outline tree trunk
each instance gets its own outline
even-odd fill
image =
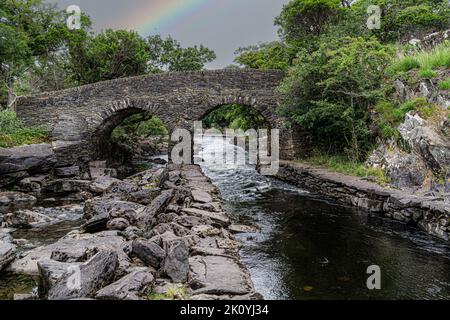
[[[16,110],[16,103],[15,105],[16,100],[16,96],[14,92],[14,82],[12,79],[7,81],[7,88],[8,92],[7,101],[7,108],[15,112]]]

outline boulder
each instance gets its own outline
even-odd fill
[[[233,259],[220,256],[194,256],[189,259],[190,273],[190,285],[193,290],[195,295],[202,294],[227,295],[243,295],[255,292],[249,274]]]
[[[107,229],[112,230],[117,230],[122,231],[126,229],[126,228],[130,226],[130,224],[128,220],[123,218],[114,218],[107,223]]]
[[[44,173],[50,171],[56,163],[57,161],[55,154],[53,151],[52,145],[48,144],[36,144],[34,145],[27,145],[11,148],[0,148],[0,175],[24,171],[31,173]]]
[[[95,297],[98,299],[107,300],[139,300],[140,295],[142,295],[147,287],[151,285],[154,281],[154,277],[148,268],[138,268],[130,273],[119,280],[109,285],[98,291]]]
[[[54,172],[57,177],[64,178],[75,177],[80,175],[80,167],[78,166],[72,166],[68,167],[55,168],[54,171]]]
[[[13,213],[8,214],[4,216],[4,226],[11,228],[24,229],[28,229],[42,227],[54,224],[61,221],[59,219],[45,215],[41,213],[35,211],[29,210],[20,210]]]
[[[173,196],[173,190],[165,190],[148,205],[145,210],[138,214],[137,221],[137,226],[145,230],[149,230],[154,226],[155,220],[156,215],[164,211],[164,210],[169,203]]]
[[[16,246],[8,242],[2,241],[0,241],[0,271],[2,270],[6,267],[15,259],[16,253]]]
[[[61,179],[52,181],[46,185],[43,189],[43,193],[53,193],[57,194],[74,193],[81,192],[90,190],[91,181],[87,180],[67,179]]]
[[[100,194],[105,192],[109,189],[116,183],[120,182],[121,180],[107,176],[101,176],[97,178],[91,183],[90,190],[95,193]]]
[[[112,185],[106,192],[114,195],[114,197],[121,199],[119,200],[134,202],[144,205],[148,205],[159,195],[161,191],[159,188],[148,186],[139,187],[134,183],[126,181],[120,181],[120,180]]]
[[[14,184],[20,181],[29,176],[29,174],[25,171],[19,171],[21,172],[17,172],[2,174],[0,174],[0,188],[3,188]]]
[[[183,283],[187,282],[188,278],[189,268],[189,250],[184,240],[182,239],[176,239],[171,241],[165,242],[165,247],[166,257],[165,255],[163,270],[165,274],[171,278],[173,282],[178,283]]]
[[[36,248],[25,253],[18,259],[12,262],[8,269],[12,272],[33,275],[39,275],[37,263],[39,260],[50,259],[68,263],[84,262],[91,257],[96,252],[103,250],[110,250],[116,252],[119,258],[120,266],[121,271],[128,269],[130,265],[130,260],[128,256],[123,250],[126,241],[115,231],[106,231],[94,234],[81,234],[73,233],[61,239],[55,243],[49,245]]]
[[[37,262],[39,274],[38,292],[41,299],[47,299],[50,289],[65,275],[72,272],[76,267],[80,267],[81,263],[69,263],[61,262],[50,259],[43,259]]]
[[[23,193],[15,192],[0,192],[0,213],[8,213],[23,209],[28,209],[32,208],[35,204],[37,200],[34,196],[28,195]]]
[[[111,283],[115,276],[119,263],[117,253],[113,251],[102,250],[100,251],[88,261],[80,265],[78,272],[75,270],[71,273],[64,274],[48,291],[48,300],[66,300],[89,297],[94,297],[97,291]],[[77,274],[80,277],[77,279]]]
[[[100,198],[94,198],[89,200],[85,202],[84,213],[84,218],[88,220],[96,216],[119,217],[125,214],[129,214],[131,212],[137,213],[142,212],[145,208],[145,206],[136,203],[123,201],[117,199],[111,198],[104,197]]]
[[[93,217],[86,222],[81,227],[82,232],[87,233],[95,233],[103,231],[107,229],[107,225],[110,217],[106,213],[102,213]]]
[[[156,269],[159,269],[165,257],[165,252],[159,245],[154,242],[150,241],[139,240],[135,240],[132,244],[132,253],[141,260],[148,266],[150,266]]]

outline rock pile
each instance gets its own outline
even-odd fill
[[[103,194],[85,201],[84,212],[85,222],[79,230],[72,232],[52,245],[37,248],[23,254],[10,264],[9,271],[39,276],[39,296],[44,299],[150,299],[154,298],[229,299],[260,299],[260,295],[256,293],[248,272],[239,261],[240,243],[235,240],[230,230],[241,230],[246,228],[232,225],[230,218],[224,210],[217,189],[203,174],[198,166],[170,166],[146,171],[124,180],[102,176],[92,182],[91,187]]]

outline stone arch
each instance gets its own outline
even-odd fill
[[[284,76],[284,72],[253,70],[211,70],[209,71],[181,72],[172,72],[111,80],[55,92],[44,93],[34,96],[18,98],[17,109],[18,116],[30,125],[44,125],[51,128],[54,149],[58,158],[58,165],[63,166],[92,160],[96,157],[95,144],[99,143],[97,137],[107,133],[114,124],[127,114],[139,110],[150,112],[162,120],[170,132],[177,128],[191,129],[194,122],[218,106],[235,103],[251,107],[259,111],[273,128],[280,129],[282,144],[281,159],[291,159],[295,157],[298,145],[302,143],[301,137],[295,137],[296,133],[284,126],[284,119],[275,113],[280,99],[275,90]]]

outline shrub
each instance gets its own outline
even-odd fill
[[[17,117],[15,113],[8,110],[4,110],[0,112],[0,147],[5,148],[23,145],[26,144],[35,144],[44,142],[48,142],[49,138],[48,132],[45,128],[37,127],[25,127],[23,123]]]
[[[393,57],[390,48],[381,44],[375,39],[366,40],[362,38],[346,38],[321,44],[321,48],[312,54],[301,50],[294,64],[279,89],[285,98],[281,111],[309,132],[312,137],[312,143],[327,152],[346,153],[354,160],[364,158],[374,143],[372,134],[368,128],[370,122],[369,109],[380,97],[384,96],[381,86],[385,77],[384,70]]]

